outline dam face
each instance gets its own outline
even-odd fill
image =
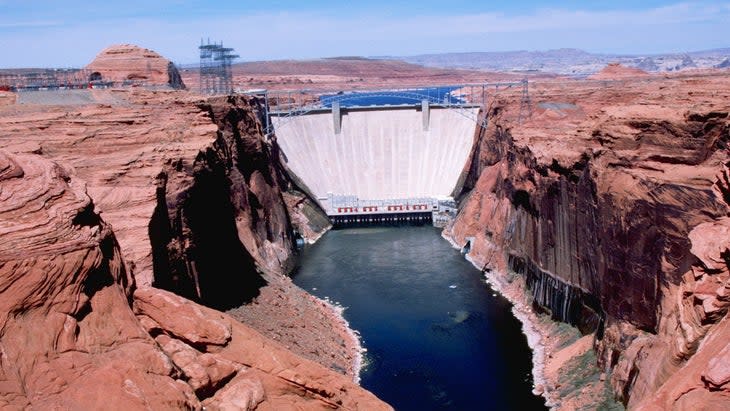
[[[477,124],[473,119],[478,115],[479,107],[450,108],[434,106],[419,106],[334,109],[286,118],[271,116],[272,123],[289,169],[306,185],[330,216],[411,213],[415,211],[430,211],[438,208],[438,200],[451,196],[471,150]]]

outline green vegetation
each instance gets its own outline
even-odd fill
[[[566,397],[575,391],[578,391],[590,384],[600,382],[600,371],[596,366],[596,357],[593,350],[588,350],[583,355],[570,359],[563,368],[559,381],[560,385],[560,397]]]
[[[597,357],[592,349],[581,355],[568,361],[562,368],[560,373],[561,377],[559,381],[560,385],[559,392],[560,397],[566,399],[582,391],[587,390],[595,391],[596,400],[603,399],[599,402],[588,405],[577,409],[583,411],[595,410],[606,411],[621,411],[625,410],[624,406],[613,399],[613,394],[609,384],[609,376],[606,376],[605,381],[600,380],[601,371],[596,366]]]
[[[556,346],[556,350],[560,350],[574,343],[583,336],[578,329],[574,327],[567,323],[559,322],[554,322],[546,315],[540,316],[553,323],[553,330],[551,330],[551,335],[560,339],[560,343]]]

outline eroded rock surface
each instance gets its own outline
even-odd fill
[[[92,73],[89,81],[109,81],[122,83],[127,82],[139,82],[150,85],[166,85],[180,90],[185,87],[179,72],[173,63],[154,51],[130,44],[120,44],[111,46],[101,51],[91,63],[86,68]]]
[[[197,403],[189,386],[178,378],[177,370],[140,325],[129,306],[133,281],[126,270],[112,231],[99,217],[81,182],[59,166],[34,155],[11,155],[0,151],[0,238],[3,246],[0,250],[0,362],[0,409],[94,409],[102,405],[124,409],[149,409],[195,408]]]
[[[7,310],[9,318],[27,319],[21,334],[8,331],[0,337],[5,353],[20,365],[64,347],[64,366],[80,377],[61,377],[53,390],[34,391],[32,400],[14,368],[2,375],[0,393],[9,406],[72,409],[93,409],[112,400],[122,408],[183,409],[292,409],[390,409],[353,382],[352,347],[342,343],[345,326],[333,322],[331,311],[296,287],[283,275],[291,263],[296,232],[313,239],[329,228],[318,207],[277,166],[278,153],[275,142],[266,142],[261,134],[254,100],[224,98],[208,101],[184,91],[99,89],[89,94],[90,101],[76,104],[13,105],[0,108],[0,147],[19,154],[20,158],[41,156],[64,165],[72,188],[84,184],[93,200],[76,221],[67,213],[59,217],[63,231],[84,239],[71,228],[79,224],[81,232],[113,233],[119,244],[105,255],[47,261],[37,269],[24,265],[3,265],[2,281],[62,271],[78,272],[77,265],[114,265],[120,280],[104,280],[97,295],[121,293],[112,303],[103,298],[89,315],[82,291],[79,315],[94,319],[92,329],[81,327],[65,317],[46,316],[51,307],[30,315],[34,307],[58,302],[15,302]],[[227,297],[244,295],[252,308],[251,323],[280,341],[280,345],[228,316],[153,286],[166,285],[173,291],[215,307]],[[321,331],[325,345],[307,346],[295,327],[282,333],[277,323],[294,311],[304,311],[302,321]],[[51,253],[60,243],[36,227],[30,235],[39,241],[38,253]],[[0,166],[1,178],[21,179],[25,174],[9,159]],[[74,351],[74,326],[89,349],[89,361]],[[26,182],[2,190],[3,205],[16,208],[13,192]],[[30,339],[42,339],[42,349],[20,353],[20,348]],[[84,391],[79,387],[114,386],[105,397],[104,390]],[[63,327],[62,337],[45,337],[45,331]],[[330,369],[291,353],[286,347],[309,356]],[[82,280],[84,276],[68,274],[68,281]],[[2,252],[17,251],[3,241]],[[205,260],[204,251],[221,260]],[[77,308],[62,308],[73,317]],[[115,320],[98,325],[108,315]],[[2,357],[2,366],[15,363]],[[66,303],[66,294],[55,299]],[[38,218],[25,211],[30,221]]]
[[[657,404],[661,409],[682,408],[690,404],[727,405],[721,367],[709,359],[722,357],[722,347],[709,342],[725,334],[727,267],[727,173],[729,134],[728,78],[725,74],[614,81],[531,84],[532,119],[518,124],[518,97],[507,93],[492,106],[490,129],[476,136],[477,145],[464,182],[465,200],[456,223],[446,233],[460,246],[470,242],[470,258],[486,270],[521,273],[536,305],[556,319],[577,325],[584,333],[595,333],[599,367],[610,374],[610,383],[617,398],[632,409]]]
[[[588,77],[590,80],[606,80],[635,79],[638,77],[645,77],[650,75],[647,72],[638,68],[624,66],[618,63],[611,63],[600,71]]]
[[[81,181],[56,164],[33,154],[13,155],[0,150],[0,238],[4,247],[0,250],[0,406],[4,409],[203,409],[249,409],[268,410],[291,409],[391,409],[354,383],[352,379],[299,356],[226,315],[165,291],[145,286],[135,289],[134,278],[129,274],[110,226],[101,220]]]

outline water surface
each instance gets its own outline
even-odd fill
[[[543,400],[531,394],[531,353],[506,300],[493,292],[483,280],[482,275],[440,236],[434,227],[401,227],[397,228],[364,228],[331,231],[314,245],[303,249],[300,267],[294,275],[294,283],[320,297],[327,297],[347,307],[344,314],[352,328],[360,332],[366,350],[366,366],[361,374],[362,385],[399,410],[544,410]]]
[[[389,90],[385,92],[370,92],[366,91],[362,92],[351,92],[340,94],[324,95],[319,98],[325,107],[332,107],[332,104],[335,100],[340,102],[341,107],[394,105],[411,104],[420,104],[422,99],[426,99],[433,103],[437,102],[445,104],[462,104],[465,102],[459,97],[451,93],[459,87],[450,86],[436,87],[401,90]]]

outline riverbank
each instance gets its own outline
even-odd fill
[[[360,373],[363,367],[364,354],[365,350],[361,340],[356,331],[351,328],[349,323],[344,317],[344,312],[346,308],[336,302],[332,302],[328,299],[321,299],[311,296],[316,300],[323,304],[326,309],[326,314],[330,315],[332,324],[335,324],[337,330],[341,332],[346,345],[346,349],[352,354],[351,368],[348,368],[348,375],[352,374],[353,381],[358,384],[360,383]]]
[[[342,315],[343,308],[324,300],[319,299],[292,283],[289,277],[277,275],[264,276],[268,284],[259,290],[259,295],[249,304],[229,310],[227,313],[239,321],[254,328],[266,336],[283,344],[286,348],[299,355],[352,378],[354,382],[359,382],[359,375],[362,362],[362,347],[358,338]]]
[[[537,313],[532,306],[532,300],[522,276],[512,273],[484,269],[486,263],[481,256],[474,257],[466,253],[465,259],[485,274],[485,279],[492,289],[502,295],[513,305],[512,312],[522,325],[522,331],[532,352],[533,393],[544,398],[548,407],[552,410],[563,411],[573,410],[588,406],[608,410],[622,410],[623,406],[613,400],[613,395],[608,384],[608,377],[597,368],[592,345],[593,335],[581,336],[578,330],[566,324],[553,321],[546,315]],[[442,235],[455,249],[463,248],[443,231]]]

